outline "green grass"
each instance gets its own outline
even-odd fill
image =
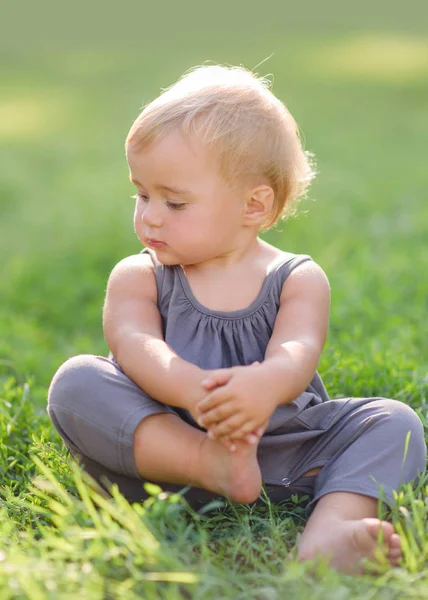
[[[422,26],[426,21],[426,3],[411,1],[403,15],[390,2],[386,12],[365,1],[357,6],[371,10],[370,19],[336,1],[288,10],[279,1],[247,8],[246,17],[233,5],[225,19],[226,6],[218,5],[209,28],[197,10],[190,19],[185,6],[172,6],[168,22],[160,22],[163,12],[148,15],[129,0],[119,8],[79,10],[59,18],[56,4],[48,4],[49,12],[28,7],[26,20],[10,5],[10,23],[23,23],[19,32],[11,26],[0,41],[4,69],[0,94],[0,254],[0,463],[2,475],[0,490],[0,595],[1,599],[90,598],[231,598],[236,599],[317,598],[321,599],[422,598],[428,597],[428,478],[425,474],[415,490],[404,485],[389,516],[403,537],[404,566],[372,576],[345,577],[320,564],[313,568],[287,558],[305,524],[300,498],[278,507],[267,501],[259,507],[214,504],[196,515],[178,495],[166,496],[154,487],[145,503],[130,505],[117,492],[112,500],[83,481],[45,413],[47,387],[56,369],[69,356],[85,352],[107,354],[101,326],[101,310],[108,273],[118,260],[141,249],[132,231],[133,189],[128,181],[123,142],[139,107],[193,65],[209,60],[253,67],[272,54],[271,58],[255,70],[262,74],[274,73],[274,92],[285,101],[304,132],[305,147],[317,156],[319,173],[299,216],[265,235],[268,240],[289,251],[309,253],[325,270],[333,287],[330,332],[319,368],[331,397],[384,395],[410,404],[427,425],[428,347],[426,341],[428,298],[426,226],[428,220],[426,150],[428,135],[428,38]]]

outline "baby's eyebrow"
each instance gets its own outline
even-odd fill
[[[194,196],[194,193],[190,190],[182,189],[175,186],[171,186],[162,184],[155,184],[154,186],[156,189],[165,190],[175,194],[183,195]],[[131,180],[132,182],[133,183],[142,186],[138,181],[134,179],[135,180]]]

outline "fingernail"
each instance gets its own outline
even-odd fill
[[[250,444],[256,444],[258,440],[257,436],[250,434],[247,438]]]
[[[236,444],[235,446],[234,444],[230,446],[230,450],[231,452],[235,452],[236,448]]]
[[[208,437],[211,439],[215,439],[214,433],[212,431],[208,431]]]

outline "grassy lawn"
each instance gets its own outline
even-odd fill
[[[301,127],[306,149],[316,154],[319,174],[299,215],[264,236],[287,251],[309,253],[326,271],[332,287],[331,329],[319,369],[331,397],[383,396],[400,400],[415,408],[426,426],[428,414],[428,353],[426,317],[428,308],[428,251],[426,227],[428,220],[428,38],[422,24],[428,22],[427,5],[423,1],[410,0],[402,14],[388,2],[386,12],[365,0],[346,10],[337,0],[290,10],[278,1],[245,7],[245,18],[236,4],[219,1],[210,16],[194,2],[144,11],[141,3],[129,0],[114,9],[79,2],[62,14],[53,2],[8,8],[9,30],[0,39],[3,68],[0,91],[0,275],[0,513],[0,598],[13,599],[212,598],[269,600],[308,597],[319,599],[426,598],[428,594],[428,474],[415,489],[405,485],[397,494],[397,506],[388,514],[403,538],[404,562],[398,570],[381,567],[378,575],[351,577],[336,574],[321,563],[312,568],[288,557],[305,523],[303,498],[276,507],[267,500],[258,508],[217,503],[195,514],[178,495],[167,496],[153,486],[147,502],[131,505],[117,492],[112,500],[90,487],[68,456],[45,411],[47,388],[56,369],[69,356],[86,352],[105,355],[108,351],[102,334],[101,311],[107,278],[116,261],[141,249],[132,229],[133,199],[124,154],[124,138],[140,107],[192,66],[208,60],[252,67],[270,57],[254,71],[273,75],[273,90],[288,106]]]

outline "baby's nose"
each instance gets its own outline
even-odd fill
[[[154,203],[150,202],[145,206],[142,216],[142,220],[144,224],[154,227],[155,226],[159,227],[162,223],[163,220],[161,212],[161,207],[157,206]]]

